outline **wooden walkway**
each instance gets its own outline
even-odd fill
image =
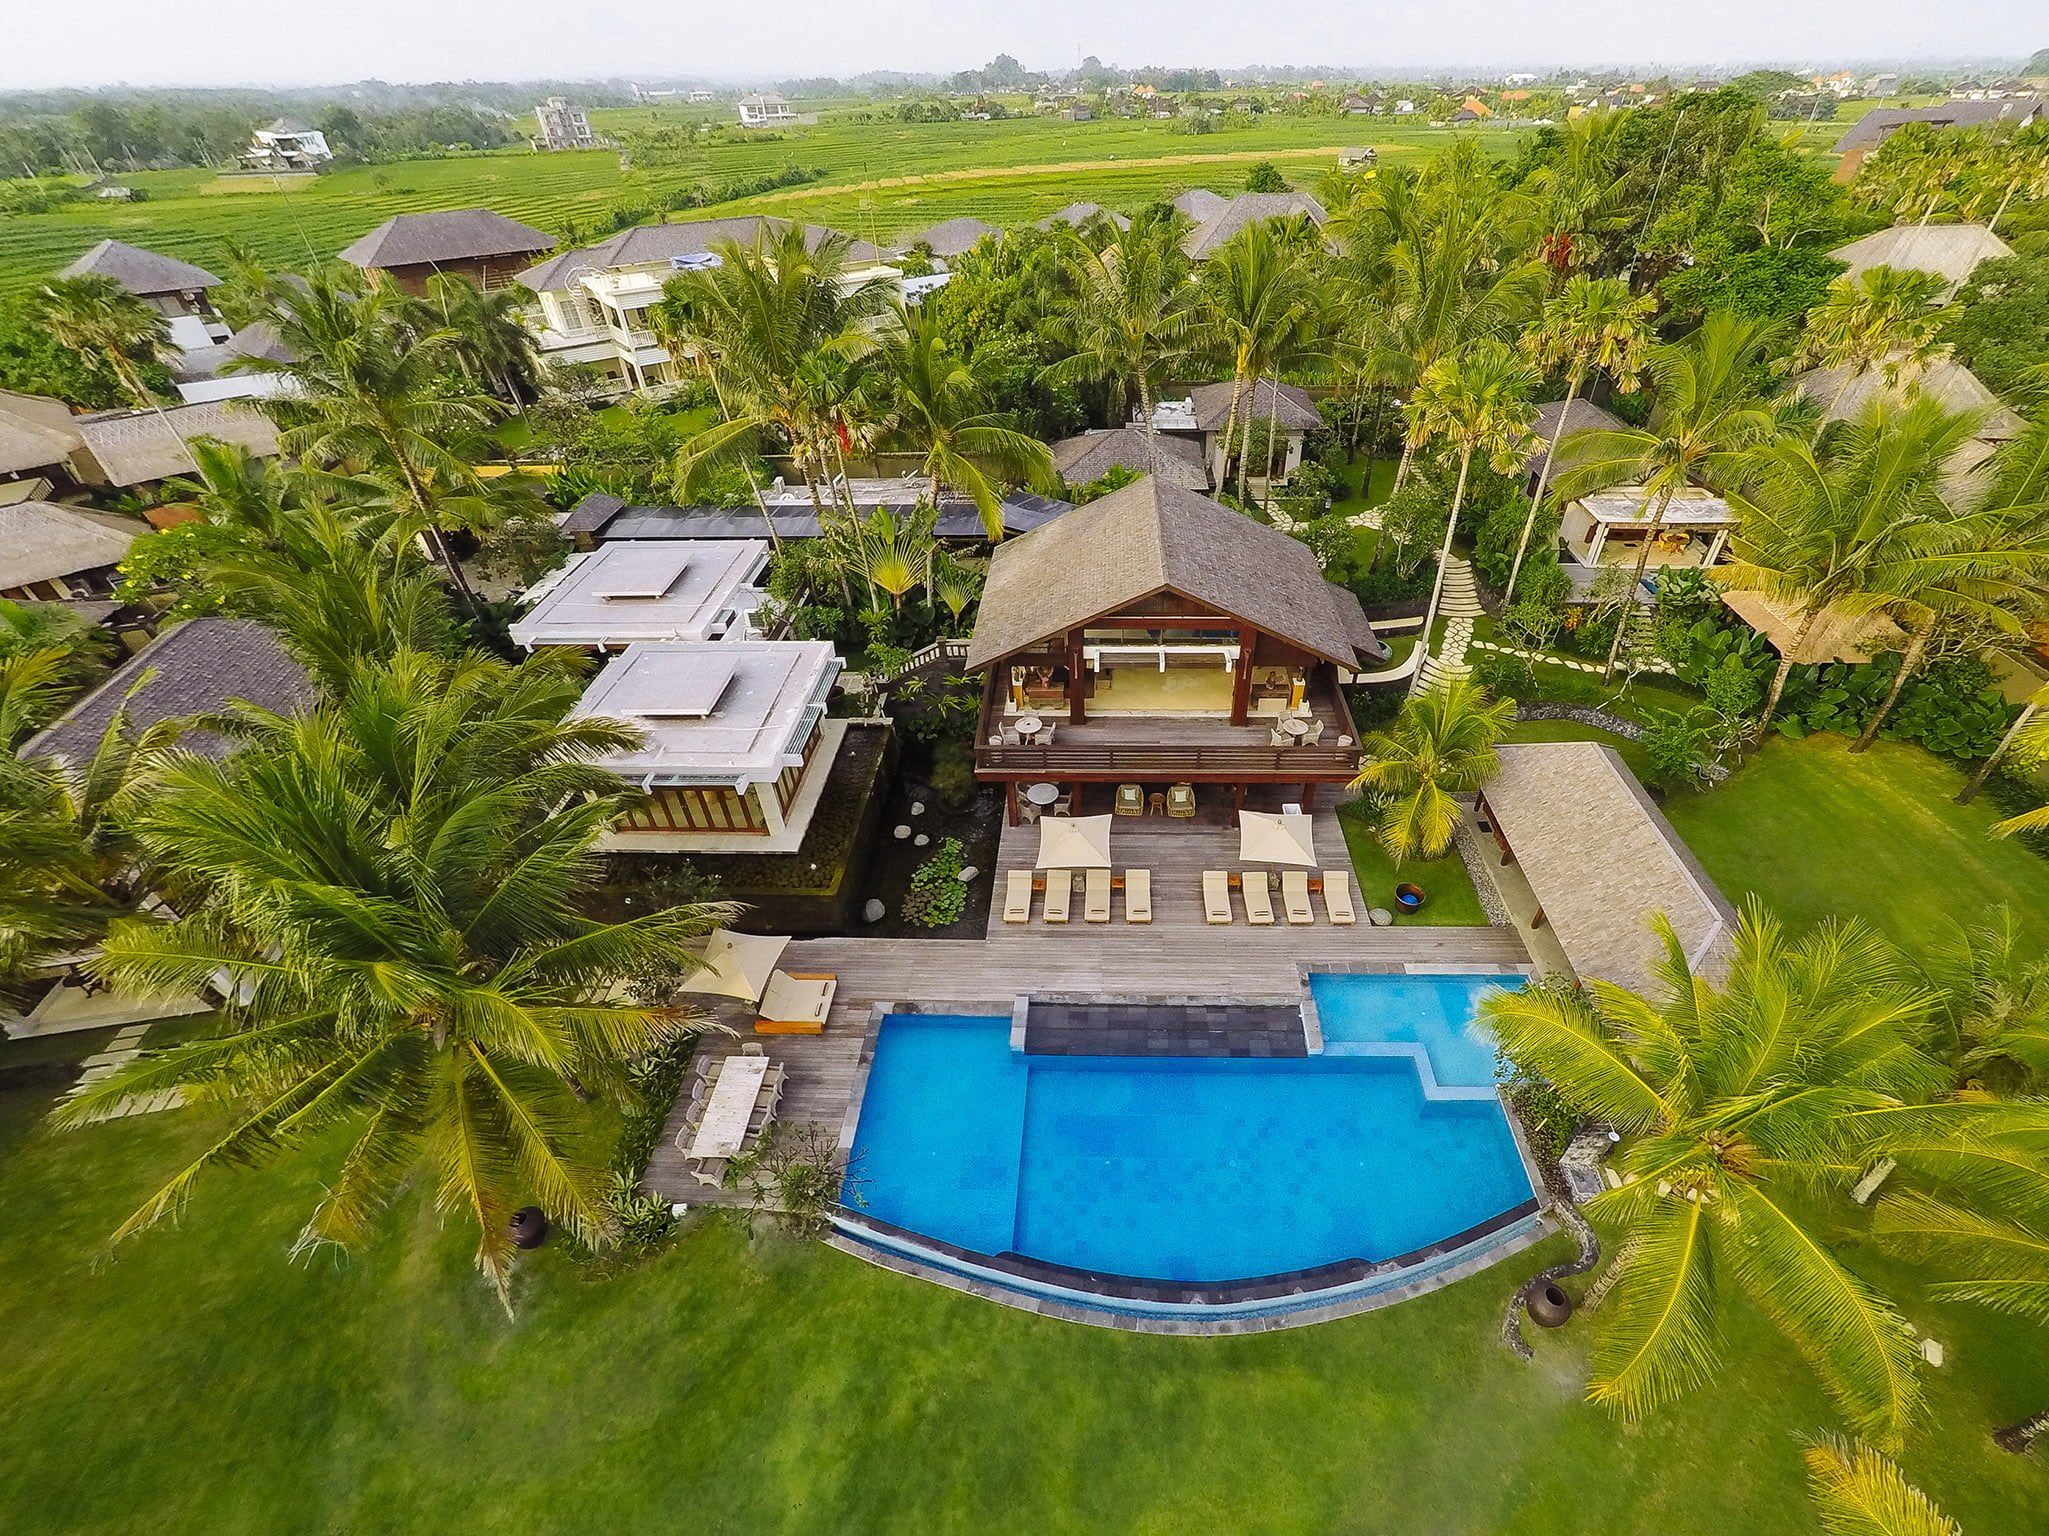
[[[1029,925],[1002,922],[1002,879],[1009,868],[1030,867],[1037,854],[1036,826],[1003,829],[988,937],[983,941],[834,938],[792,942],[784,956],[786,969],[837,974],[839,986],[824,1035],[769,1037],[761,1043],[788,1071],[779,1117],[785,1123],[811,1122],[838,1131],[848,1107],[875,1003],[1009,1015],[1019,994],[1062,993],[1109,999],[1200,997],[1294,1002],[1300,999],[1302,966],[1377,963],[1420,965],[1522,965],[1529,957],[1513,929],[1485,927],[1369,926],[1365,911],[1388,893],[1353,894],[1360,921],[1350,928],[1329,925],[1319,896],[1314,925],[1288,926],[1276,891],[1276,926],[1251,928],[1235,891],[1233,925],[1208,926],[1201,903],[1200,872],[1210,868],[1237,870],[1238,837],[1227,791],[1210,792],[1196,821],[1120,817],[1113,825],[1111,848],[1116,870],[1145,866],[1153,871],[1153,924],[1125,924],[1122,891],[1114,892],[1111,924],[1084,924],[1077,892],[1067,926],[1041,923],[1037,897]],[[734,1203],[738,1196],[698,1184],[674,1144],[688,1106],[687,1091],[674,1109],[645,1181],[659,1195],[695,1203]],[[1330,868],[1350,867],[1335,812],[1324,806],[1313,814],[1317,853]],[[696,1071],[753,1038],[737,1005],[725,1015],[742,1033],[710,1037],[697,1054]]]

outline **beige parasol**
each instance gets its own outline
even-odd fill
[[[1036,867],[1043,869],[1111,868],[1110,845],[1111,816],[1106,814],[1086,817],[1046,817],[1039,820],[1040,846]]]
[[[1241,834],[1240,858],[1242,862],[1291,864],[1315,867],[1319,863],[1314,846],[1311,817],[1304,814],[1271,814],[1245,810],[1240,812]]]
[[[704,954],[705,966],[682,981],[681,991],[716,994],[738,998],[751,1003],[758,1001],[785,946],[790,942],[788,936],[757,936],[715,927],[707,939]]]

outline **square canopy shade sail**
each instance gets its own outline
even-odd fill
[[[1111,868],[1110,837],[1112,816],[1106,814],[1086,817],[1044,817],[1039,821],[1040,845],[1036,867],[1042,869],[1068,869]]]
[[[1314,846],[1311,816],[1297,813],[1276,815],[1246,810],[1240,812],[1241,832],[1240,862],[1289,864],[1316,867],[1319,862]]]
[[[715,928],[709,936],[704,949],[704,967],[683,980],[681,991],[734,997],[753,1004],[759,1000],[785,947],[790,941],[788,936],[758,936]]]

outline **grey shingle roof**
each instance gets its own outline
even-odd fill
[[[193,264],[110,239],[98,243],[63,269],[60,275],[69,277],[92,273],[109,277],[132,293],[143,297],[188,292],[218,285],[223,279]]]
[[[704,252],[724,240],[750,246],[764,225],[776,233],[787,227],[789,221],[759,215],[632,227],[594,245],[560,253],[519,274],[518,282],[538,293],[566,288],[581,275],[615,268],[664,263],[674,258]],[[858,264],[879,260],[879,250],[867,241],[852,241],[851,258]],[[814,250],[836,231],[818,225],[805,225],[806,246]]]
[[[1306,215],[1320,227],[1326,222],[1327,214],[1319,202],[1305,192],[1243,193],[1209,215],[1184,239],[1183,250],[1193,260],[1204,260],[1247,224]]]
[[[47,754],[77,765],[89,761],[116,712],[125,708],[129,729],[138,731],[164,720],[220,711],[237,700],[284,713],[312,699],[314,691],[301,665],[291,658],[271,631],[252,621],[205,617],[192,619],[166,631],[116,670],[109,679],[22,747],[22,756]],[[183,745],[212,757],[224,755],[227,743],[211,733],[196,732],[183,738]]]
[[[1142,474],[1147,472],[1146,439],[1142,430],[1128,427],[1089,431],[1050,445],[1054,468],[1069,485],[1087,485],[1118,466]],[[1155,438],[1160,462],[1157,473],[1172,483],[1193,491],[1208,490],[1208,476],[1199,445],[1184,438],[1160,435]]]
[[[104,569],[118,564],[138,537],[150,531],[147,525],[133,518],[43,501],[26,501],[0,506],[0,591]]]
[[[1295,430],[1314,430],[1323,422],[1310,396],[1297,386],[1262,378],[1254,381],[1240,410],[1249,410],[1253,420],[1264,423],[1271,412],[1280,427]],[[1197,385],[1190,391],[1197,426],[1204,431],[1217,431],[1229,421],[1233,386],[1231,380]]]
[[[1844,369],[1820,368],[1798,374],[1791,382],[1803,396],[1820,404],[1827,420],[1846,420],[1858,416],[1868,405],[1879,399],[1901,400],[1911,391],[1927,395],[1951,413],[1974,411],[1983,413],[1976,436],[1991,441],[2004,441],[2018,436],[2026,424],[1966,367],[1952,358],[1936,358],[1896,385],[1888,382],[1883,366],[1847,378]]]
[[[62,402],[44,397],[0,391],[0,475],[64,464],[81,440],[72,425],[72,413]]]
[[[1131,220],[1125,216],[1095,203],[1083,201],[1070,204],[1038,221],[1036,227],[1042,230],[1050,230],[1061,224],[1079,227],[1098,215],[1107,216],[1117,229],[1129,229]]]
[[[1922,108],[1875,108],[1851,126],[1832,148],[1838,154],[1871,149],[1884,141],[1893,131],[1908,123],[1921,122],[1936,127],[1971,127],[2006,120],[2022,124],[2044,115],[2049,106],[2041,96],[1993,101],[1951,101],[1937,106]]]
[[[1944,277],[1953,288],[1962,285],[1981,262],[2013,255],[2013,250],[1984,224],[1932,224],[1928,225],[1900,225],[1873,233],[1829,253],[1847,265],[1849,278],[1879,265],[1916,270]]]
[[[750,505],[735,507],[687,506],[625,506],[601,518],[602,504],[591,509],[594,536],[605,541],[665,539],[747,539],[763,537],[764,525],[760,509]],[[1012,535],[1031,531],[1067,511],[1070,503],[1014,490],[1002,499],[1004,529]],[[979,541],[987,536],[973,503],[948,496],[943,498],[934,533],[940,538]],[[791,506],[772,509],[771,516],[778,539],[819,538],[822,531],[818,514],[807,507]],[[916,505],[908,498],[900,501],[859,503],[863,515],[879,504],[902,518]],[[576,510],[582,512],[596,498],[587,498]]]
[[[123,487],[196,472],[196,466],[182,443],[203,435],[239,445],[262,458],[279,453],[277,431],[265,416],[233,399],[147,411],[126,411],[77,418],[75,424],[87,450],[110,484]]]
[[[1347,668],[1358,664],[1355,622],[1344,612],[1308,547],[1296,539],[1157,477],[1148,477],[995,547],[966,664],[977,669],[1166,588],[1205,604]]]
[[[391,218],[339,252],[339,259],[367,270],[456,262],[494,256],[546,253],[556,245],[554,237],[487,208],[474,208],[437,212],[401,214]]]
[[[934,255],[944,258],[961,255],[970,250],[985,237],[1003,235],[999,227],[971,217],[960,217],[943,222],[906,238],[903,243],[906,248],[921,243],[929,247]]]
[[[566,513],[557,524],[559,531],[567,537],[597,534],[628,505],[619,497],[604,492],[592,492]]]
[[[1174,198],[1171,205],[1192,220],[1198,226],[1228,205],[1230,200],[1206,188],[1192,188]]]
[[[1565,400],[1547,402],[1539,406],[1533,425],[1533,433],[1545,447],[1533,455],[1524,468],[1525,476],[1532,480],[1542,472],[1549,457],[1550,446],[1561,436],[1561,420],[1565,415]],[[1565,434],[1594,430],[1610,431],[1626,429],[1627,423],[1582,397],[1572,402],[1569,422],[1562,428]]]

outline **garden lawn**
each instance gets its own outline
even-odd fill
[[[1802,925],[1832,915],[1859,915],[1905,946],[1920,952],[1945,932],[1950,918],[1973,922],[1996,901],[2010,905],[2040,946],[2049,946],[2049,863],[2013,841],[1994,841],[1988,833],[2000,812],[1982,797],[1967,808],[1953,804],[1962,773],[1917,747],[1880,740],[1865,754],[1850,754],[1845,738],[1823,733],[1799,740],[1775,736],[1721,788],[1670,797],[1665,812],[1725,893],[1735,901],[1754,892],[1787,921]]]
[[[1484,925],[1488,922],[1461,856],[1454,850],[1440,859],[1396,865],[1374,833],[1371,809],[1364,801],[1356,799],[1339,804],[1338,815],[1367,907],[1383,907],[1395,914],[1395,924],[1425,926]],[[1428,897],[1421,911],[1405,916],[1393,898],[1397,883],[1414,883],[1423,889]]]
[[[1495,1338],[1500,1305],[1513,1283],[1565,1252],[1559,1240],[1449,1290],[1349,1321],[1263,1336],[1207,1340],[1133,1336],[1042,1319],[895,1275],[820,1247],[709,1222],[653,1261],[603,1280],[577,1268],[555,1241],[521,1275],[517,1321],[509,1321],[469,1267],[467,1244],[409,1197],[362,1256],[286,1257],[292,1236],[330,1167],[324,1160],[208,1182],[178,1225],[148,1234],[101,1265],[103,1235],[213,1129],[184,1115],[153,1115],[58,1137],[37,1124],[54,1088],[9,1088],[0,1079],[0,1504],[10,1536],[84,1532],[277,1536],[280,1532],[437,1533],[1064,1533],[1633,1533],[1667,1536],[1806,1536],[1815,1529],[1802,1492],[1797,1435],[1832,1422],[1815,1386],[1752,1315],[1734,1314],[1729,1363],[1707,1390],[1634,1430],[1582,1401],[1584,1325],[1539,1338],[1536,1364],[1519,1365]],[[1931,1381],[1933,1427],[1907,1444],[1906,1470],[1978,1536],[2033,1531],[2049,1501],[2049,1459],[1997,1452],[1983,1428],[2040,1406],[2049,1390],[2037,1333],[1960,1310],[1909,1302],[1909,1316],[1949,1346],[1951,1364]]]

